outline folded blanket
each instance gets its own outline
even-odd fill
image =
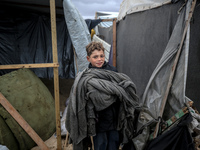
[[[90,68],[92,69],[86,69],[78,74],[75,80],[70,93],[69,102],[67,110],[66,123],[66,127],[73,142],[77,144],[89,135],[95,135],[95,131],[93,127],[95,125],[93,119],[95,119],[94,111],[100,111],[106,108],[116,101],[116,100],[120,100],[120,105],[118,121],[118,129],[123,135],[123,142],[125,143],[134,136],[136,130],[135,128],[136,120],[137,122],[136,114],[140,109],[139,100],[136,94],[136,89],[135,85],[128,76],[124,74],[102,69],[96,69]]]

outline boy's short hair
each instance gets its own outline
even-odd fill
[[[92,42],[90,43],[86,46],[87,57],[88,56],[90,56],[94,50],[98,50],[99,51],[103,50],[104,53],[104,48],[102,43],[98,42]]]

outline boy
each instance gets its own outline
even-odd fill
[[[93,136],[95,150],[119,150],[119,143],[126,143],[133,138],[134,134],[136,130],[135,126],[137,117],[135,115],[140,108],[138,96],[136,94],[136,87],[135,85],[128,76],[122,73],[117,73],[117,69],[105,62],[105,58],[104,49],[102,44],[98,42],[92,42],[86,46],[87,55],[87,59],[90,63],[87,69],[83,71],[78,73],[75,79],[74,83],[70,92],[69,101],[66,117],[66,128],[69,134],[69,136],[73,144],[73,150],[87,150],[91,145],[88,140],[90,136]],[[120,140],[119,137],[119,131],[120,133]]]
[[[86,46],[87,55],[87,59],[90,63],[88,67],[91,68],[105,69],[117,72],[117,69],[113,66],[112,66],[105,61],[104,47],[103,47],[102,43],[98,42],[92,42]]]
[[[93,137],[94,143],[94,149],[97,150],[118,150],[119,148],[119,134],[117,130],[116,131],[117,125],[117,120],[118,116],[119,104],[116,102],[114,103],[105,109],[101,111],[96,112],[97,119],[96,126],[96,136]],[[104,69],[113,71],[117,72],[117,69],[109,64],[109,63],[105,61],[104,47],[103,46],[100,42],[92,42],[86,46],[87,55],[87,59],[90,63],[88,67],[89,68]]]

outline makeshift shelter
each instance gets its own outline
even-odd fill
[[[179,10],[184,3],[183,1],[178,1],[180,2],[167,4],[156,8],[125,15],[125,16],[117,20],[117,67],[119,71],[124,73],[130,76],[132,80],[136,83],[137,87],[138,94],[142,97],[147,84],[166,47],[176,22],[179,15]],[[188,66],[187,77],[186,96],[193,100],[195,105],[199,111],[198,98],[200,97],[199,88],[198,84],[200,80],[199,77],[198,56],[199,42],[198,38],[200,35],[198,31],[200,27],[198,26],[199,22],[199,0],[197,2],[192,19],[190,23],[190,40],[189,49],[193,50],[189,51]],[[112,27],[106,28],[102,28],[98,25],[100,37],[103,36],[105,41],[112,45]]]
[[[54,78],[54,93],[55,99],[57,134],[58,144],[57,142],[58,148],[56,149],[61,149],[60,121],[59,94],[59,78],[74,78],[76,74],[75,70],[74,55],[75,52],[78,56],[76,45],[73,42],[73,38],[70,37],[66,23],[66,19],[64,18],[63,1],[61,0],[49,0],[51,1],[45,0],[28,1],[24,0],[2,0],[0,3],[1,10],[0,11],[1,16],[0,23],[0,28],[1,32],[0,35],[1,39],[0,48],[0,75],[3,75],[17,69],[22,68],[30,68],[38,77],[51,79]],[[84,64],[82,62],[78,64],[79,69],[84,69],[79,66]],[[79,60],[85,57],[78,57]],[[83,67],[87,67],[85,62]],[[83,49],[78,49],[83,51],[86,53]],[[75,49],[72,49],[74,45]]]
[[[49,1],[19,1],[11,0],[9,1],[0,1],[1,13],[1,22],[0,27],[2,31],[0,35],[2,39],[0,47],[4,50],[0,53],[0,65],[13,64],[48,63],[53,61],[52,53],[51,36],[51,32],[49,9]],[[81,37],[85,34],[80,35],[80,31],[84,30],[90,38],[90,33],[85,29],[78,24],[69,30],[66,24],[66,20],[74,17],[80,20],[81,16],[82,15],[72,16],[76,14],[66,12],[69,17],[65,19],[63,7],[63,2],[64,1],[60,0],[56,2],[56,10],[57,16],[56,15],[57,46],[58,53],[59,73],[59,78],[74,78],[75,76],[76,67],[74,57],[74,52],[72,47],[74,46],[76,54],[80,57],[77,59],[81,59],[79,52],[84,48],[79,45],[85,45],[72,41],[70,35],[72,33]],[[53,68],[40,68],[34,69],[33,67],[33,71],[39,78],[53,78]],[[88,27],[89,31],[97,25],[101,20],[92,20],[88,19],[80,25]],[[78,65],[80,70],[83,70],[81,65],[87,65],[87,63],[82,60]],[[13,70],[0,70],[1,75],[9,72]],[[69,7],[64,11],[70,11],[70,7]],[[69,3],[68,5],[72,3],[69,1],[65,1]]]
[[[31,68],[45,68],[52,67],[54,72],[54,81],[55,99],[56,121],[56,127],[58,143],[58,149],[61,149],[61,140],[59,124],[60,124],[59,107],[59,97],[58,70],[59,64],[58,66],[57,49],[56,29],[55,8],[55,1],[51,0],[49,4],[51,20],[49,23],[51,31],[52,43],[52,52],[53,62],[45,63],[47,62],[40,62],[36,61],[37,63],[31,61],[27,64],[29,58],[33,57],[35,51],[30,55],[26,55],[25,51],[23,51],[23,48],[30,44],[30,47],[27,47],[27,52],[31,48],[33,43],[32,44],[30,39],[28,42],[22,43],[22,49],[19,48],[20,43],[18,40],[22,37],[21,41],[24,37],[24,34],[18,35],[28,28],[23,28],[23,19],[27,21],[26,19],[30,17],[30,11],[24,11],[21,15],[25,15],[26,17],[22,19],[15,18],[19,9],[13,9],[18,6],[23,6],[18,8],[22,9],[22,8],[27,6],[32,6],[33,2],[24,3],[26,2],[21,0],[21,4],[19,1],[1,1],[1,7],[2,7],[1,11],[2,15],[0,16],[5,16],[1,21],[1,31],[2,29],[1,35],[1,39],[5,39],[1,43],[1,54],[2,52],[1,58],[8,58],[7,55],[9,55],[16,61],[10,64],[5,61],[1,63],[0,69],[8,69]],[[44,142],[24,119],[3,95],[1,93],[1,104],[12,116],[29,135],[38,145],[42,149],[48,149]],[[22,56],[23,54],[26,56],[25,61],[21,61]],[[9,50],[13,51],[13,46],[17,53],[12,54]],[[5,13],[4,9],[10,6],[8,10],[12,10]],[[16,28],[19,26],[14,26],[21,23],[21,28]],[[10,20],[7,14],[11,15]],[[30,35],[33,35],[34,32],[30,32]],[[15,6],[11,8],[12,3]],[[41,4],[45,4],[44,0]],[[38,0],[36,6],[39,2]],[[35,4],[34,6],[33,10],[35,8]],[[35,21],[32,25],[34,25]]]
[[[95,14],[95,18],[98,19],[112,19],[117,18],[119,13],[117,12],[109,12],[101,11],[97,11]],[[109,27],[113,25],[113,22],[111,21],[107,21],[105,22],[101,22],[99,25],[99,26],[108,28]]]
[[[189,107],[187,103],[192,100],[194,102],[193,106],[200,110],[199,99],[200,82],[199,69],[199,58],[198,54],[199,50],[199,33],[200,29],[199,24],[199,1],[195,4],[194,13],[191,9],[193,6],[193,1],[169,1],[165,0],[157,1],[151,0],[143,2],[127,0],[122,2],[117,23],[117,67],[119,71],[128,75],[137,86],[137,92],[139,95],[143,106],[143,110],[140,114],[138,125],[138,134],[132,141],[137,149],[144,149],[147,143],[149,134],[153,132],[156,128],[156,124],[162,119],[162,121],[166,121],[176,114],[184,107]],[[108,43],[112,44],[112,37],[107,35],[111,35],[112,31],[112,27],[107,29],[99,27],[99,34],[103,36]],[[177,66],[173,68],[176,54],[180,47],[181,51],[180,56],[178,59]],[[191,135],[186,133],[185,135],[189,135],[187,140],[191,145]],[[156,142],[148,149],[155,148]],[[162,103],[164,98],[166,101],[166,105]],[[160,110],[164,105],[164,113]],[[189,18],[190,13],[193,13],[192,18]],[[174,74],[173,73],[174,68],[176,68]],[[200,126],[198,122],[196,126]],[[186,122],[184,126],[188,125]],[[192,146],[187,148],[193,148]],[[189,24],[187,23],[189,19]]]

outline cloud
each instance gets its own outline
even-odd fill
[[[123,1],[121,0],[71,0],[71,1],[75,6],[83,17],[86,18],[88,18],[85,16],[91,17],[87,19],[94,19],[95,15],[95,12],[98,11],[102,11],[115,12],[119,12],[121,2]]]

